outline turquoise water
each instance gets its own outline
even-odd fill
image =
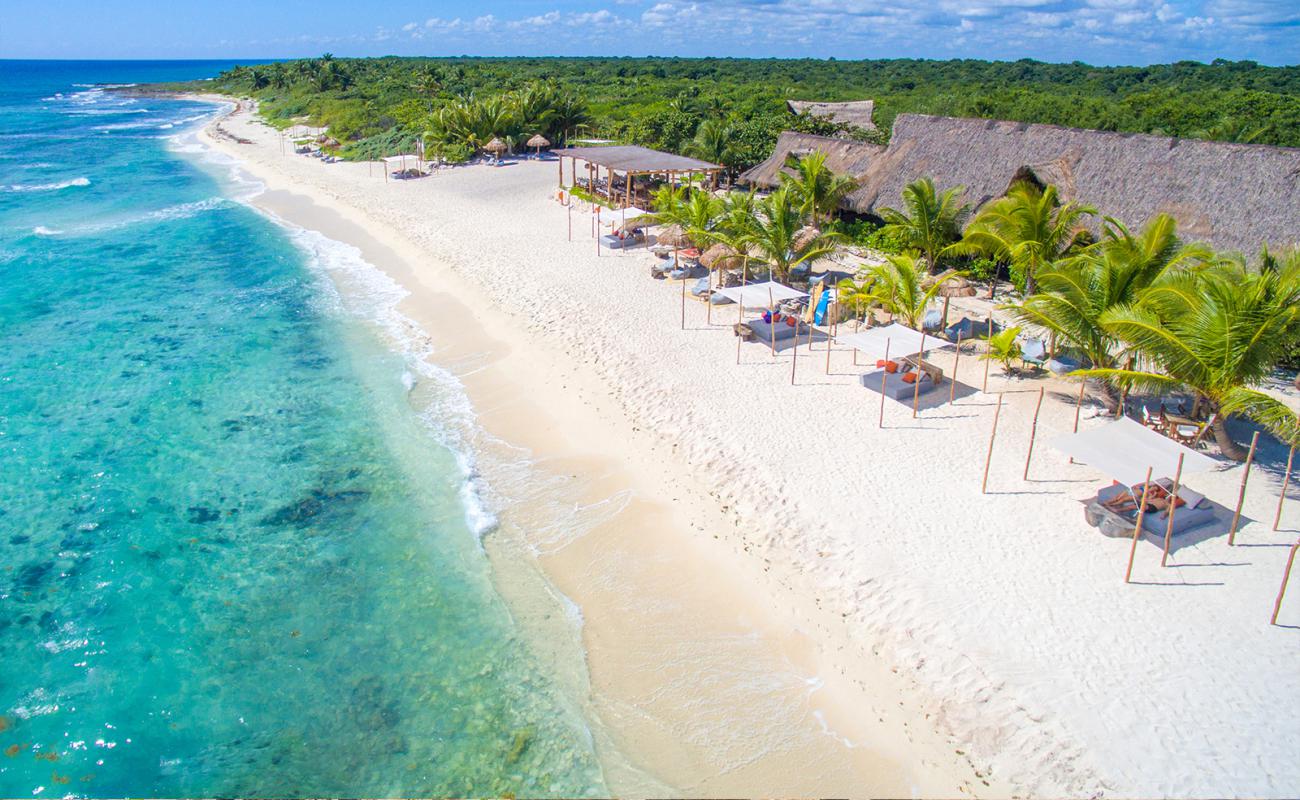
[[[212,109],[191,102],[122,99],[84,84],[198,77],[218,70],[214,64],[28,64],[0,61],[0,752],[0,796],[241,795],[592,795],[605,790],[582,715],[542,670],[493,587],[466,498],[465,468],[411,408],[402,379],[410,364],[384,345],[374,323],[348,314],[287,231],[226,196],[241,188],[179,150],[172,136]]]

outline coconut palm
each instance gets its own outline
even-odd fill
[[[1102,325],[1101,318],[1106,311],[1135,303],[1141,292],[1162,279],[1181,270],[1199,269],[1212,258],[1211,252],[1201,245],[1182,245],[1177,236],[1175,219],[1166,215],[1158,215],[1137,235],[1117,220],[1107,218],[1103,240],[1073,256],[1065,258],[1038,274],[1037,292],[1026,297],[1021,303],[1003,306],[1018,322],[1047,330],[1060,341],[1076,349],[1096,368],[1120,367],[1131,356],[1121,342]],[[1110,411],[1117,410],[1121,400],[1118,386],[1102,381],[1103,396]]]
[[[752,188],[749,192],[729,192],[722,200],[722,211],[714,230],[715,240],[726,245],[741,256],[742,279],[748,279],[748,267],[750,259],[750,243],[756,231],[756,223],[758,212],[758,200],[755,192]]]
[[[724,119],[706,119],[698,128],[695,136],[686,146],[686,155],[728,167],[735,161],[733,141],[735,134],[734,126]]]
[[[1141,355],[1137,364],[1127,368],[1098,368],[1079,372],[1083,375],[1104,378],[1130,389],[1164,392],[1185,388],[1194,394],[1195,407],[1209,414],[1209,429],[1225,457],[1241,460],[1247,451],[1229,436],[1225,423],[1227,416],[1243,415],[1265,426],[1290,443],[1299,440],[1296,414],[1279,400],[1254,388],[1270,373],[1286,344],[1300,334],[1300,255],[1293,254],[1285,260],[1251,268],[1239,261],[1226,261],[1208,269],[1175,275],[1143,292],[1137,304],[1111,309],[1100,316],[1105,330]]]
[[[946,282],[961,274],[953,270],[944,272],[928,283],[925,279],[927,275],[926,264],[915,252],[888,256],[884,263],[869,267],[864,274],[872,283],[871,293],[876,303],[908,327],[919,330],[928,306]]]
[[[984,208],[967,229],[963,240],[949,248],[953,252],[969,254],[983,253],[1018,267],[1025,280],[1024,294],[1034,294],[1039,273],[1049,268],[1063,257],[1084,244],[1088,234],[1081,226],[1084,218],[1097,213],[1092,207],[1073,203],[1062,203],[1054,186],[1041,190],[1028,182],[1021,182],[1012,188],[1007,195]]]
[[[864,320],[870,311],[878,302],[877,298],[873,291],[873,282],[869,279],[858,281],[849,278],[844,278],[836,286],[837,291],[836,300],[840,306],[847,309],[859,320]]]
[[[905,210],[882,208],[879,213],[885,223],[884,230],[903,241],[905,247],[918,250],[925,256],[928,269],[933,271],[943,250],[961,239],[962,223],[971,206],[960,201],[965,187],[953,187],[939,194],[931,178],[924,178],[907,185],[901,193]]]
[[[753,230],[746,240],[750,251],[757,260],[769,267],[777,280],[787,280],[792,269],[804,264],[811,264],[833,252],[840,239],[838,234],[818,231],[802,234],[804,219],[799,203],[789,186],[782,186],[758,203],[758,214],[754,217]]]
[[[781,185],[789,190],[798,201],[799,210],[816,226],[823,219],[829,220],[845,197],[857,188],[857,181],[849,176],[833,172],[826,164],[826,154],[821,151],[815,151],[801,157],[792,153],[786,158],[785,166],[787,170],[780,173]]]
[[[1017,327],[1011,327],[994,334],[988,341],[988,349],[980,355],[980,360],[990,360],[998,362],[1002,367],[1004,374],[1012,374],[1014,360],[1021,357],[1022,349],[1018,339],[1021,329]]]

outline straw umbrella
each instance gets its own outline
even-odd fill
[[[488,143],[484,145],[484,150],[493,154],[498,160],[501,154],[509,149],[507,145],[498,137],[493,137]]]
[[[712,287],[712,276],[714,271],[727,269],[741,260],[741,254],[731,246],[724,243],[716,243],[703,252],[699,259],[700,264],[710,271],[710,290]],[[711,313],[712,303],[710,299],[707,320],[711,323]]]
[[[805,247],[817,237],[821,235],[821,232],[816,226],[806,225],[798,230],[792,240],[792,246],[795,251],[801,250]]]
[[[536,153],[540,158],[540,150],[541,148],[550,146],[551,142],[539,133],[531,137],[526,143],[526,147],[532,147],[536,149]]]
[[[952,276],[938,289],[937,295],[944,298],[944,302],[942,314],[941,329],[946,329],[947,325],[950,299],[954,297],[974,297],[977,293],[975,287],[965,278],[961,276]],[[923,288],[927,289],[934,285],[935,277],[930,277],[923,284]]]

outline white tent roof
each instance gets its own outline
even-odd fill
[[[807,296],[808,294],[775,282],[769,281],[721,289],[718,293],[730,299],[734,302],[747,307],[769,307],[780,301],[790,299]]]
[[[866,354],[869,358],[884,359],[887,351],[889,358],[901,358],[914,355],[921,351],[923,334],[900,324],[894,323],[887,326],[874,328],[852,334],[836,337],[836,341],[850,346]],[[944,340],[934,336],[924,336],[925,349],[941,349],[951,345]]]
[[[570,141],[575,144],[599,145],[612,144],[616,142],[616,140],[608,139],[575,139]]]
[[[602,224],[616,224],[642,216],[649,212],[636,207],[628,207],[625,209],[614,209],[602,208],[599,213],[599,219]]]
[[[1183,474],[1205,471],[1217,465],[1214,460],[1128,418],[1124,417],[1099,427],[1060,437],[1051,443],[1055,448],[1079,461],[1095,468],[1128,486],[1141,484],[1150,466],[1153,481],[1171,477],[1176,473],[1179,454],[1184,455]]]
[[[386,163],[399,163],[409,159],[418,161],[419,157],[414,154],[404,154],[400,155],[396,155],[384,157],[382,160]]]

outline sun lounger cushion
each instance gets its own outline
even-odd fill
[[[889,373],[882,370],[878,370],[861,375],[861,383],[866,388],[877,392],[881,391],[882,375],[886,376],[884,382],[886,396],[896,400],[909,402],[917,393],[917,383],[905,381],[905,376],[917,374],[915,372],[901,373]],[[937,386],[928,374],[922,373],[919,394],[923,395],[932,390]]]
[[[1085,520],[1110,538],[1132,536],[1137,514],[1136,508],[1120,513],[1103,504],[1120,495],[1129,493],[1128,487],[1116,484],[1102,489],[1085,507]],[[1182,487],[1178,496],[1185,502],[1174,511],[1173,537],[1214,521],[1216,515],[1213,506],[1204,500],[1204,496]],[[1142,530],[1163,538],[1168,522],[1167,511],[1148,511],[1143,517]],[[1170,489],[1171,481],[1161,480],[1156,483]]]
[[[753,340],[760,342],[770,342],[774,334],[776,342],[792,338],[796,335],[796,331],[801,335],[807,334],[807,326],[801,323],[797,327],[791,327],[785,323],[784,318],[774,326],[769,322],[765,322],[760,317],[748,321],[741,326],[748,329],[752,334]]]

